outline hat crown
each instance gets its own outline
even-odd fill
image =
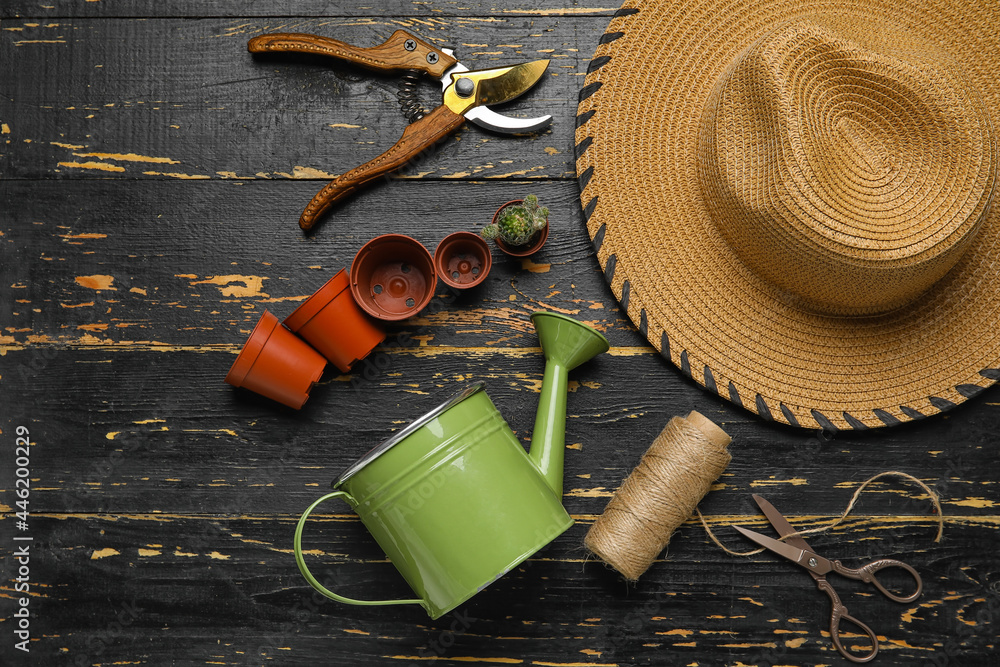
[[[721,76],[706,107],[699,142],[699,176],[709,210],[724,239],[749,269],[776,287],[788,299],[809,309],[836,314],[868,314],[886,311],[911,301],[941,279],[961,258],[990,208],[996,180],[996,149],[990,121],[977,92],[963,80],[960,67],[942,49],[889,26],[815,20],[786,23],[745,49]]]

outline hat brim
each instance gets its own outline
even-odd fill
[[[592,59],[580,96],[576,130],[577,168],[584,217],[605,277],[624,310],[657,350],[707,389],[767,419],[801,427],[837,430],[890,426],[948,410],[1000,380],[1000,279],[1000,207],[992,206],[968,252],[950,273],[917,300],[890,313],[865,317],[831,317],[802,308],[748,270],[727,245],[710,218],[697,177],[698,134],[705,103],[728,63],[766,31],[790,20],[818,14],[813,3],[798,1],[697,0],[690,2],[627,3],[613,18]],[[1000,128],[1000,85],[995,76],[1000,67],[1000,3],[955,1],[945,9],[917,1],[836,0],[822,4],[824,14],[893,23],[948,48],[963,64],[963,73],[979,93],[995,128]]]

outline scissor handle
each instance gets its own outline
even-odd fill
[[[862,622],[850,615],[846,607],[842,602],[830,583],[823,577],[818,577],[817,586],[829,596],[832,604],[830,626],[831,640],[840,654],[850,661],[856,663],[866,663],[874,659],[878,652],[878,640],[872,629]],[[860,628],[869,638],[872,644],[870,652],[863,654],[856,654],[849,651],[843,646],[840,636],[840,627],[841,621],[846,621]]]
[[[334,204],[365,184],[385,174],[398,169],[415,156],[458,129],[464,121],[464,116],[452,112],[446,105],[442,104],[421,119],[407,126],[399,140],[384,153],[370,161],[341,175],[329,183],[318,193],[314,196],[300,216],[299,225],[304,230],[310,230],[322,214]]]
[[[884,595],[895,602],[906,603],[914,601],[922,593],[922,579],[916,570],[907,564],[894,559],[879,559],[866,564],[859,568],[848,568],[838,561],[832,561],[833,570],[839,574],[846,577],[872,584]],[[876,573],[889,568],[901,568],[911,575],[917,585],[914,592],[906,596],[900,596],[886,589],[877,578]]]
[[[454,57],[403,30],[396,30],[383,44],[373,47],[357,47],[331,38],[305,33],[270,33],[257,36],[248,41],[248,50],[252,53],[283,52],[294,52],[324,55],[348,61],[367,68],[389,72],[411,70],[419,70],[438,78],[442,77],[446,70],[458,62]]]

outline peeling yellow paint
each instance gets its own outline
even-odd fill
[[[110,290],[117,291],[117,288],[111,286],[115,278],[111,275],[101,274],[96,274],[87,276],[79,276],[75,277],[75,282],[84,287],[96,290]]]
[[[120,431],[110,431],[106,434],[105,438],[109,440],[113,440],[115,439],[117,435],[121,433]]]
[[[551,267],[551,263],[536,264],[531,259],[526,257],[521,259],[521,268],[533,273],[546,273],[550,271]]]
[[[795,486],[804,485],[808,485],[808,480],[802,478],[780,479],[776,479],[772,476],[771,478],[764,480],[757,480],[750,483],[750,487],[766,486],[782,484],[789,484]]]
[[[5,123],[1,124],[0,125],[0,134],[10,134],[11,132],[10,127]]]
[[[138,551],[138,555],[141,557],[148,557],[161,555],[162,553],[160,550],[139,548]]]
[[[145,171],[144,170],[143,175],[160,176],[166,176],[168,177],[186,180],[207,180],[211,177],[207,175],[195,175],[176,172],[167,172]]]
[[[232,556],[228,555],[224,555],[216,551],[211,551],[208,555],[211,559],[226,560]]]
[[[259,276],[232,274],[234,275],[212,276],[208,277],[204,280],[191,282],[191,285],[208,284],[216,285],[221,291],[223,296],[232,297],[269,297],[270,295],[261,291],[263,282],[268,278]],[[229,284],[231,283],[243,283],[242,286]]]
[[[314,168],[295,165],[293,169],[292,173],[280,172],[275,172],[276,175],[291,179],[333,179],[337,176]]]
[[[80,234],[66,234],[58,235],[62,238],[67,239],[94,239],[107,238],[107,234],[95,233],[82,233]]]
[[[118,555],[120,555],[120,552],[112,548],[105,548],[107,549],[96,550],[92,553],[91,558],[93,560],[101,559],[107,557]]]
[[[105,163],[93,162],[57,162],[58,166],[83,169],[92,169],[111,172],[125,172],[124,168],[120,166]]]
[[[331,124],[328,124],[329,127],[334,128],[344,128],[353,129],[362,128],[362,126],[358,125],[343,123],[335,123]]]
[[[139,155],[134,153],[109,153],[93,152],[91,153],[73,153],[78,157],[92,157],[104,160],[108,159],[122,161],[173,164],[179,164],[179,161],[164,157],[156,157]]]

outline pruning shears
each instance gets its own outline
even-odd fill
[[[402,89],[399,95],[404,112],[411,121],[396,144],[374,159],[337,177],[312,198],[300,217],[299,224],[303,230],[310,230],[326,210],[358,188],[382,175],[398,169],[419,153],[455,131],[467,120],[488,129],[504,133],[532,132],[551,123],[551,115],[532,118],[515,118],[492,111],[487,105],[504,103],[517,97],[532,87],[546,70],[549,61],[542,59],[510,66],[471,71],[457,60],[452,49],[437,48],[402,30],[397,30],[381,45],[368,48],[357,47],[329,38],[305,33],[269,33],[252,38],[248,43],[250,53],[295,52],[332,56],[374,70],[403,73],[404,82],[411,87]],[[412,84],[420,73],[435,77],[443,86],[442,103],[427,114],[422,111],[411,96],[416,92]]]

